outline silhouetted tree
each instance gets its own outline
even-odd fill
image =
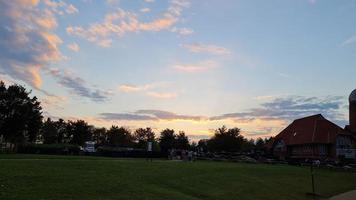
[[[147,146],[147,142],[154,142],[155,140],[155,134],[152,130],[152,129],[148,127],[146,128],[140,128],[136,130],[135,129],[134,135],[134,139],[135,139],[137,143],[137,147],[140,148],[146,148]]]
[[[49,118],[46,118],[48,119],[44,122],[40,132],[42,137],[43,143],[46,144],[50,144],[57,143],[58,139],[58,131],[56,125],[56,123]]]
[[[7,89],[3,82],[0,82],[0,112],[1,110],[0,119],[0,132],[4,138],[6,142],[17,145],[22,144],[26,142],[33,142],[36,138],[42,123],[42,109],[39,102],[36,97],[29,97],[30,92],[26,91],[25,87],[18,85],[10,85]]]
[[[175,140],[175,148],[180,149],[182,149],[187,150],[189,147],[189,141],[187,136],[186,136],[184,131],[180,131],[178,135],[176,135]]]
[[[199,151],[203,152],[207,152],[208,150],[208,145],[209,139],[202,139],[198,141],[198,143],[197,147]]]
[[[240,133],[240,129],[236,128],[228,129],[224,126],[220,128],[219,128],[215,131],[215,135],[209,140],[208,145],[209,149],[213,150],[214,151],[222,151],[233,152],[240,151],[243,143],[244,143],[244,138]]]
[[[159,144],[162,152],[166,154],[168,153],[168,150],[174,148],[175,142],[175,134],[173,129],[166,129],[162,131],[159,140]]]
[[[107,143],[107,132],[106,128],[94,128],[93,133],[93,139],[96,143],[98,145],[103,145]]]
[[[91,126],[88,125],[87,122],[86,122],[82,120],[78,120],[76,121],[70,121],[67,123],[67,127],[66,129],[70,140],[69,140],[71,144],[84,145],[85,141],[87,141],[91,140]]]
[[[198,145],[198,143],[193,141],[189,146],[189,149],[192,151],[197,151]]]
[[[133,142],[133,138],[131,134],[130,130],[127,129],[123,127],[113,126],[108,130],[107,135],[108,133],[108,140],[110,145],[120,146],[121,147],[128,147],[132,146]]]
[[[69,137],[67,133],[67,124],[63,119],[59,119],[59,120],[55,122],[55,124],[57,131],[57,143],[69,143],[70,141],[68,137]]]
[[[255,143],[256,147],[257,148],[255,149],[260,151],[264,149],[265,142],[262,138],[258,138]]]

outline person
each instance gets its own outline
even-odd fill
[[[146,160],[148,160],[152,162],[152,142],[148,142],[147,145],[147,156]]]
[[[192,151],[188,151],[188,159],[189,161],[193,161],[193,152]]]
[[[193,156],[193,161],[195,161],[197,157],[197,153],[198,152],[194,151]]]

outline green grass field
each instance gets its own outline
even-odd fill
[[[155,160],[151,163],[141,159],[122,159],[91,157],[23,155],[0,155],[0,200],[15,199],[119,199],[163,199],[167,200],[184,199],[249,199],[253,200],[262,199],[280,200],[307,199],[306,192],[311,192],[309,168],[282,165],[246,164],[237,163],[201,161],[192,163],[173,161]],[[337,172],[326,170],[316,170],[316,189],[318,193],[326,197],[351,190],[356,188],[356,173]]]

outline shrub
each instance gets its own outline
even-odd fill
[[[40,154],[48,154],[67,155],[78,155],[80,152],[80,147],[76,145],[66,144],[26,144],[28,145],[23,145],[18,148],[18,153]]]

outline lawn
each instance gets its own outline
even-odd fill
[[[278,200],[307,199],[306,192],[311,192],[309,168],[283,165],[246,164],[237,163],[200,161],[194,163],[160,160],[155,160],[151,163],[141,159],[123,159],[92,157],[23,155],[0,155],[0,199],[92,199],[118,199],[122,200],[129,199],[163,199],[167,200],[184,199],[249,199],[253,200],[264,199]],[[339,172],[321,169],[316,171],[316,189],[318,193],[326,197],[351,190],[356,188],[356,173]]]

